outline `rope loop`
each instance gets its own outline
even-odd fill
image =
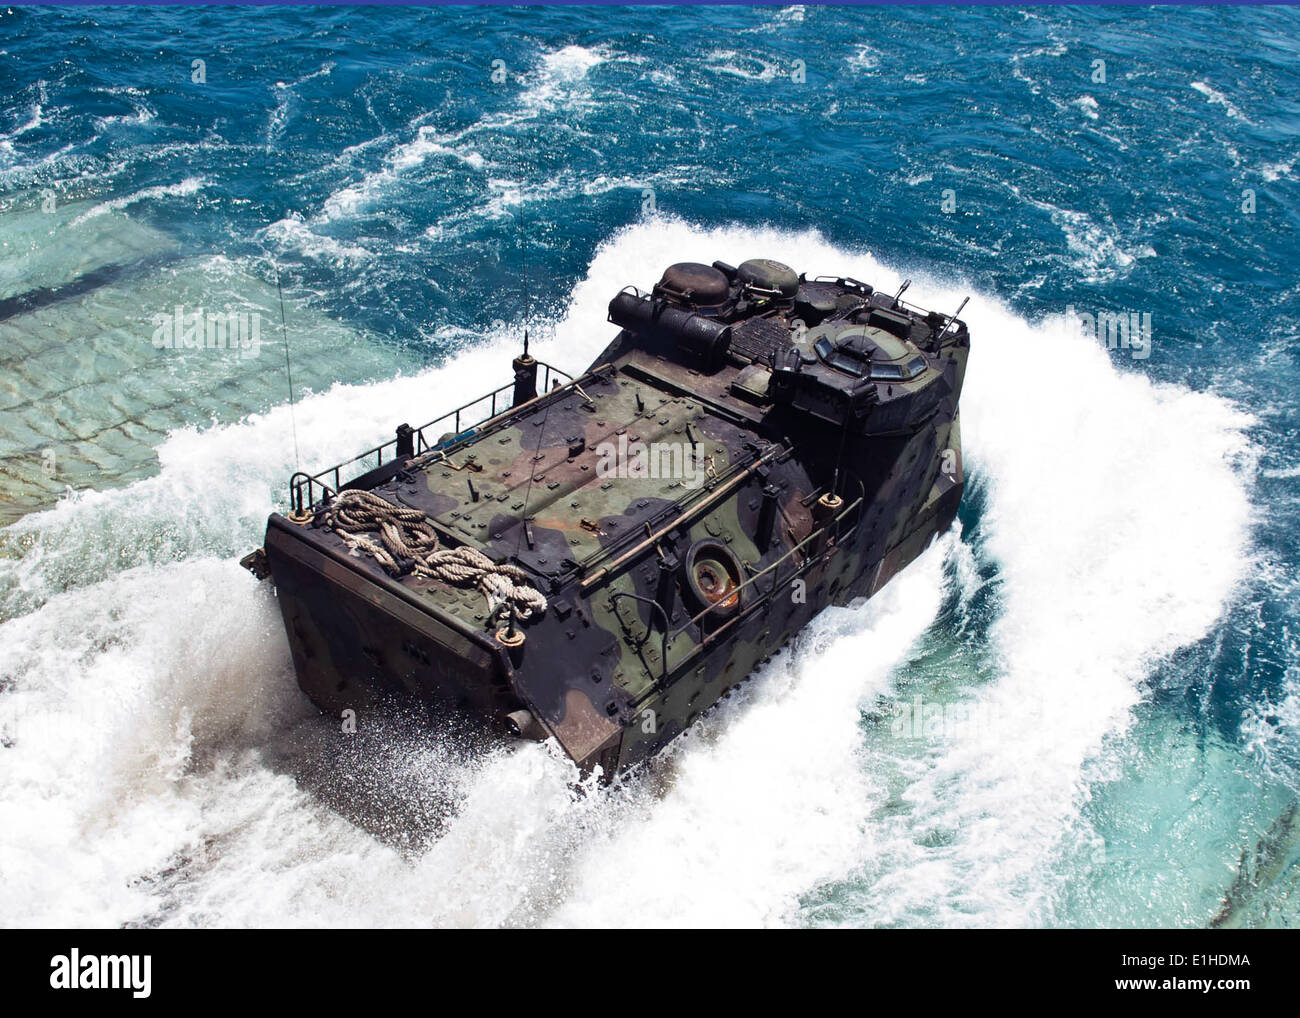
[[[531,585],[528,574],[519,566],[506,562],[497,563],[477,549],[468,546],[440,549],[437,533],[421,511],[396,505],[368,491],[348,490],[336,495],[321,517],[354,553],[370,554],[393,577],[411,573],[461,587],[473,586],[485,595],[491,613],[506,602],[513,604],[520,618],[525,621],[546,611],[546,597]]]

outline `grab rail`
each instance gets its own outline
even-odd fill
[[[405,431],[400,429],[397,437],[315,474],[298,471],[291,476],[289,483],[290,508],[292,512],[301,515],[309,513],[318,501],[331,497],[349,483],[371,471],[378,469],[401,454],[404,440],[410,443],[407,455],[418,455],[449,447],[472,433],[475,428],[512,408],[508,403],[499,407],[499,400],[514,389],[514,383],[510,382],[452,410],[416,428]],[[566,384],[573,382],[573,376],[539,360],[536,365],[543,371],[540,390],[544,395],[563,379]],[[443,431],[448,420],[452,421],[451,436],[445,440],[430,442],[425,432],[440,425]],[[490,401],[485,413],[466,424],[463,418],[467,411],[486,402]],[[375,462],[345,479],[343,473],[347,468],[364,461],[368,461],[373,457]],[[385,460],[385,451],[391,448],[394,453]]]

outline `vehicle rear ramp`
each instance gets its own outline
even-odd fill
[[[115,487],[155,471],[155,448],[173,428],[229,422],[283,403],[289,396],[277,289],[246,266],[220,255],[190,255],[178,242],[114,209],[69,202],[46,214],[37,206],[8,213],[0,230],[0,501],[0,526],[48,505],[68,489]],[[285,310],[295,392],[320,391],[340,380],[387,377],[414,361],[397,345],[357,331],[315,310],[299,297],[286,295]]]

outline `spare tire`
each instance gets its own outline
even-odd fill
[[[691,545],[684,562],[685,585],[696,614],[710,608],[702,620],[707,628],[714,627],[735,615],[742,607],[744,575],[743,567],[738,557],[724,542],[710,538],[704,538]]]
[[[751,259],[741,264],[738,269],[738,277],[746,286],[779,294],[781,299],[790,299],[794,297],[799,285],[798,275],[788,265],[769,259]]]

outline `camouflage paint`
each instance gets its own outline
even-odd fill
[[[731,344],[721,361],[649,330],[623,329],[585,376],[486,423],[433,454],[425,453],[364,482],[378,496],[423,511],[448,545],[465,544],[524,566],[550,601],[545,615],[522,625],[523,646],[507,649],[494,636],[502,623],[480,593],[410,576],[391,577],[371,558],[354,556],[318,519],[301,526],[275,514],[268,523],[266,553],[286,623],[300,685],[324,710],[362,709],[376,692],[406,694],[429,704],[452,702],[501,723],[511,711],[528,710],[582,768],[611,775],[656,753],[827,606],[872,596],[951,524],[964,489],[957,408],[970,341],[964,324],[899,305],[852,280],[805,282],[793,299],[770,301],[731,278],[737,299],[712,328],[730,327]],[[768,372],[815,316],[822,333],[865,334],[853,321],[883,310],[893,316],[886,324],[909,335],[890,344],[926,356],[926,368],[916,379],[865,384],[868,412],[845,429],[797,408]],[[709,469],[699,486],[681,476],[604,476],[601,444],[673,443],[693,449]],[[683,567],[691,546],[707,538],[731,552],[743,572],[738,609],[724,610],[692,597]],[[837,473],[840,506],[823,519],[817,504]],[[775,504],[770,535],[759,533],[765,493]],[[804,362],[802,372],[839,379],[826,364]],[[817,389],[810,398],[835,403]]]

